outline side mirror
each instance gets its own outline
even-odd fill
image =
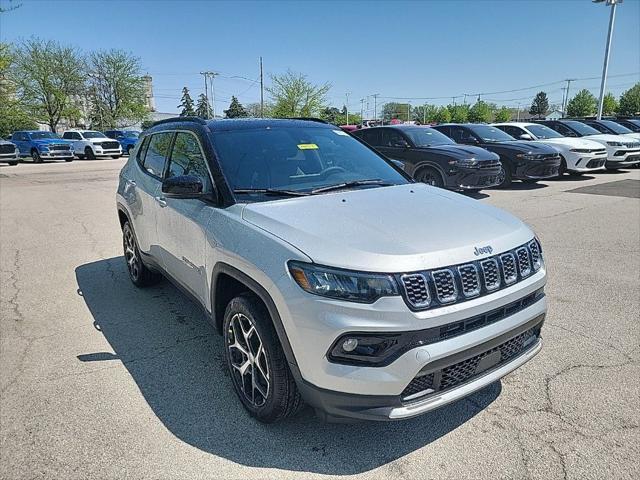
[[[184,175],[167,178],[162,183],[161,190],[163,194],[170,198],[182,198],[186,199],[191,198],[200,198],[203,194],[203,183],[199,177],[191,175]]]
[[[524,140],[533,140],[532,136],[530,134],[524,133],[526,134],[521,134],[519,137],[519,139]]]
[[[405,169],[405,164],[401,161],[394,159],[390,159],[391,162],[398,167],[404,171]]]

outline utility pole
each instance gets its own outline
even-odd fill
[[[604,99],[610,52],[611,43],[614,25],[616,8],[618,3],[622,3],[623,0],[606,0],[606,5],[611,7],[607,39],[606,43],[603,69],[601,82],[599,102],[597,115],[597,119],[600,120],[602,116],[603,105]],[[592,0],[596,3],[601,3],[605,0]]]
[[[349,125],[349,96],[351,92],[346,92],[345,94],[346,98],[346,102],[345,106],[346,110],[346,125]]]
[[[215,118],[215,91],[213,85],[213,81],[215,77],[220,74],[210,71],[204,71],[199,73],[204,76],[205,88],[205,96],[208,106],[209,104],[209,97],[208,86],[211,90],[212,100],[212,105],[211,103],[213,117]],[[209,86],[207,80],[210,79]],[[207,117],[208,119],[208,112]]]
[[[377,93],[372,95],[374,98],[374,120],[377,120],[377,97],[381,94]]]
[[[410,120],[411,105],[408,101],[407,103],[407,122],[411,121]]]
[[[517,104],[517,120],[519,123],[520,119],[520,105],[521,105],[519,101]]]
[[[361,104],[361,124],[364,119],[364,103],[365,99],[363,98],[360,100]]]
[[[208,104],[209,106],[208,93],[207,74],[207,72],[200,72],[201,76],[202,74],[204,78],[204,91],[207,108],[206,119],[210,118],[209,117]]]
[[[570,83],[576,79],[567,79],[565,80],[567,83],[563,100],[563,104],[562,108],[563,112],[563,116],[566,116],[566,110],[568,106],[568,102]]]
[[[263,65],[262,56],[260,56],[260,117],[264,119],[264,93],[263,72]]]

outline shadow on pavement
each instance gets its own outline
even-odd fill
[[[343,424],[329,424],[319,421],[309,407],[296,417],[280,424],[264,426],[247,415],[236,397],[226,370],[221,338],[205,318],[201,310],[167,281],[148,289],[137,289],[130,283],[122,256],[78,266],[75,271],[78,285],[78,294],[82,296],[94,319],[94,327],[104,335],[114,352],[88,352],[77,357],[82,362],[122,362],[159,420],[179,439],[199,449],[243,465],[336,475],[365,472],[404,456],[440,438],[466,422],[493,402],[500,395],[501,383],[495,383],[470,397],[414,419],[398,422]]]
[[[545,181],[550,182],[559,182],[557,181],[566,182],[578,182],[595,179],[595,177],[591,175],[584,175],[586,174],[578,175],[564,175],[545,180]]]

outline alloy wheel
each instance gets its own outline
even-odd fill
[[[134,237],[131,228],[126,228],[124,234],[124,253],[129,273],[133,280],[137,280],[140,274],[140,261]]]
[[[235,313],[230,320],[227,335],[227,345],[231,368],[231,373],[245,400],[254,407],[260,407],[264,405],[269,395],[270,389],[270,374],[267,359],[267,354],[264,348],[262,340],[252,320],[247,316],[241,313]]]

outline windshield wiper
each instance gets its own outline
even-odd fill
[[[348,188],[364,185],[390,186],[395,184],[391,183],[381,180],[383,179],[369,179],[367,180],[360,180],[345,182],[339,184],[331,185],[314,189],[310,191],[311,194],[315,194],[320,193]]]
[[[256,193],[267,195],[288,196],[307,196],[311,193],[306,192],[291,190],[273,189],[269,188],[267,189],[249,188],[244,189],[237,189],[233,190],[233,193],[241,194],[245,194]]]

